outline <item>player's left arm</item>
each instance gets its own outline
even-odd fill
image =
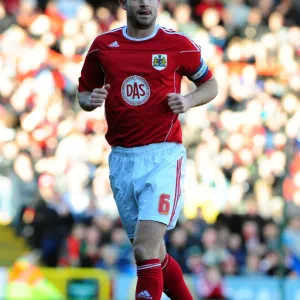
[[[217,96],[218,92],[217,83],[215,79],[212,77],[205,82],[198,85],[195,91],[185,96],[175,93],[171,93],[167,95],[168,99],[168,103],[173,113],[177,114],[186,112],[188,109],[206,104],[213,100]]]
[[[201,55],[201,49],[187,37],[182,37],[181,44],[183,48],[181,49],[179,57],[180,63],[179,67],[179,71],[182,75],[187,76],[190,80],[194,82],[197,87],[195,91],[185,96],[177,93],[171,93],[167,95],[168,101],[169,106],[174,113],[182,113],[186,112],[190,108],[207,104],[211,101],[217,96],[218,92],[217,82],[213,77],[212,72],[210,71],[208,66],[203,59]]]

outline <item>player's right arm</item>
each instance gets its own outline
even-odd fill
[[[100,57],[98,43],[97,39],[95,39],[90,48],[87,54],[81,71],[81,75],[79,79],[79,85],[77,93],[77,99],[82,109],[86,111],[91,111],[97,108],[102,106],[108,94],[109,86],[107,83],[105,86],[105,76],[99,57]]]
[[[81,92],[77,91],[77,98],[80,105],[83,110],[88,111],[92,111],[98,107],[102,106],[108,94],[108,91],[111,85],[107,84],[102,88],[97,88],[92,91],[93,92],[85,91]]]

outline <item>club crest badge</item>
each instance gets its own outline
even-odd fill
[[[165,69],[167,66],[167,55],[163,54],[153,54],[152,57],[152,64],[154,68],[160,71]]]

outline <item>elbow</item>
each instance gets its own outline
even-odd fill
[[[77,89],[76,94],[76,100],[80,106],[81,107],[82,107],[81,104],[79,92]]]
[[[211,101],[215,99],[218,95],[219,92],[218,87],[217,81],[213,78],[212,81],[212,90],[211,88],[212,93],[211,97]]]
[[[216,98],[218,95],[219,93],[217,85],[216,88],[215,88],[212,100]]]

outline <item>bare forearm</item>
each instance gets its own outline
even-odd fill
[[[76,96],[80,106],[83,110],[88,111],[92,111],[96,108],[91,107],[90,100],[91,93],[86,91],[82,92],[78,92],[77,90]]]
[[[197,88],[193,93],[189,94],[186,96],[188,100],[189,104],[189,108],[195,107],[207,104],[211,101],[216,97],[218,93],[218,89],[216,80],[213,78],[208,81],[204,83],[197,87]]]
[[[86,111],[92,111],[96,109],[97,108],[102,107],[108,95],[108,92],[110,88],[110,84],[106,84],[101,88],[96,88],[91,92],[88,91],[78,92],[78,90],[76,95],[79,103],[82,109]]]

